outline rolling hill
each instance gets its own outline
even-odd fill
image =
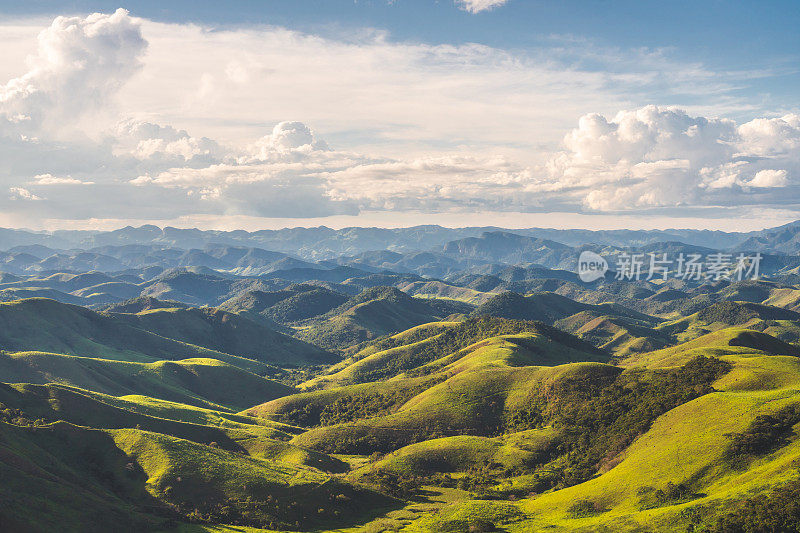
[[[399,332],[420,324],[435,321],[465,309],[456,302],[443,301],[435,302],[423,299],[416,299],[393,287],[375,287],[366,290],[337,307],[320,316],[301,323],[297,334],[300,338],[324,347],[341,348],[350,346],[385,335]]]
[[[329,363],[339,360],[332,355],[316,347],[272,329],[234,313],[230,313],[216,308],[173,308],[171,309],[152,309],[133,314],[112,314],[107,316],[132,327],[192,345],[202,346],[220,352],[225,350],[232,355],[248,359],[288,366],[298,366],[309,364]]]
[[[251,371],[261,371],[269,364],[279,362],[297,365],[312,361],[317,362],[331,360],[329,354],[300,341],[276,332],[240,317],[211,309],[156,309],[137,315],[117,314],[100,314],[82,307],[65,304],[46,299],[28,299],[0,304],[0,349],[11,351],[38,351],[125,361],[149,362],[166,359],[211,358],[222,360]],[[220,339],[228,339],[232,348],[258,360],[225,353],[198,345],[204,343],[221,346]],[[175,335],[175,340],[164,335]],[[154,332],[143,328],[153,328]]]
[[[758,533],[800,531],[800,287],[796,286],[798,259],[790,254],[797,233],[795,225],[746,235],[674,230],[653,232],[410,228],[312,228],[251,232],[211,232],[147,226],[110,232],[0,233],[14,247],[1,252],[0,301],[0,531],[147,531],[189,533],[365,532],[470,533],[489,531]],[[714,253],[723,246],[763,248],[766,277],[758,280],[601,280],[584,284],[570,271],[580,250],[596,250],[611,260],[622,252]]]
[[[80,357],[38,352],[20,352],[16,353],[0,352],[0,367],[5,383],[58,383],[116,396],[131,395],[145,395],[171,401],[213,408],[229,407],[237,411],[269,397],[275,398],[293,393],[290,387],[264,378],[214,359],[190,359],[149,363],[139,363]]]

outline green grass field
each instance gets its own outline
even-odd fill
[[[342,533],[398,531],[409,533],[657,531],[687,532],[784,531],[760,528],[770,516],[793,525],[792,486],[800,477],[800,347],[790,342],[798,325],[785,308],[763,309],[758,298],[790,297],[776,287],[732,288],[730,297],[751,298],[755,304],[725,303],[669,322],[599,303],[555,322],[561,329],[539,322],[488,316],[454,317],[443,323],[408,312],[418,309],[393,291],[373,291],[341,308],[376,338],[352,345],[340,361],[301,375],[310,377],[296,389],[252,372],[267,368],[250,348],[260,345],[251,326],[211,310],[166,308],[125,315],[105,315],[48,301],[0,303],[0,318],[10,327],[0,337],[7,350],[0,352],[0,531],[151,531],[214,532],[337,531]],[[561,316],[563,300],[549,295],[529,301],[532,310]],[[761,526],[736,529],[743,519]],[[56,351],[13,349],[40,345]],[[228,341],[220,332],[243,337]]]

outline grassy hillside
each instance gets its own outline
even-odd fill
[[[674,343],[674,339],[667,333],[653,328],[653,322],[633,319],[623,316],[608,315],[596,310],[586,310],[556,321],[555,326],[619,357],[623,357],[630,354],[646,352],[661,348]]]
[[[180,514],[195,520],[222,523],[233,523],[273,529],[310,529],[316,525],[327,527],[344,526],[358,519],[364,519],[395,504],[390,499],[346,483],[313,469],[294,466],[278,461],[249,457],[159,434],[128,429],[110,431],[116,445],[137,462],[147,477],[146,489],[153,497],[177,509]]]
[[[533,333],[528,349],[539,354],[539,363],[551,364],[555,361],[564,362],[568,360],[608,360],[607,354],[569,335],[540,323],[485,317],[479,317],[455,323],[445,323],[412,329],[387,341],[376,343],[377,347],[367,347],[353,357],[349,364],[333,366],[334,372],[314,379],[302,385],[303,388],[336,386],[391,378],[401,374],[414,375],[428,375],[462,356],[461,350],[482,340],[500,335],[512,335],[522,333]],[[534,347],[535,342],[541,342],[544,337],[555,341],[552,347]],[[579,354],[562,357],[562,352],[572,348]]]
[[[333,355],[307,343],[275,331],[263,325],[233,313],[229,313],[215,308],[174,308],[170,309],[153,309],[134,314],[116,314],[110,316],[114,319],[139,329],[152,332],[160,336],[245,358],[273,364],[296,366],[310,364],[331,363],[337,359]]]
[[[132,326],[125,321],[99,314],[82,307],[60,303],[52,300],[35,298],[4,303],[0,303],[0,349],[11,351],[38,351],[125,361],[148,362],[167,359],[212,358],[223,360],[252,371],[264,371],[266,365],[257,361],[236,357],[213,350],[171,339]]]
[[[321,346],[335,348],[343,348],[385,335],[399,332],[420,324],[434,321],[449,315],[451,310],[441,307],[437,308],[430,302],[414,298],[395,288],[389,287],[374,287],[364,291],[323,315],[303,323],[297,334],[300,338]]]
[[[477,290],[471,288],[452,285],[439,281],[415,281],[402,284],[398,286],[399,289],[411,295],[419,297],[423,297],[444,298],[457,300],[476,305],[480,305],[486,302],[495,296],[494,294]]]
[[[780,355],[800,356],[800,348],[782,341],[762,332],[740,328],[726,328],[675,346],[643,354],[632,354],[622,360],[621,364],[625,366],[651,366],[655,367],[678,366],[698,355],[718,357],[735,354]]]
[[[321,524],[344,526],[396,505],[390,499],[341,481],[318,470],[273,459],[263,459],[164,435],[135,429],[93,430],[63,422],[35,427],[9,424],[0,420],[0,470],[3,474],[2,492],[4,504],[0,510],[0,523],[7,531],[108,531],[109,527],[125,531],[147,531],[172,530],[181,521],[239,524],[285,530],[308,528]]]
[[[722,301],[713,304],[691,315],[660,324],[657,329],[672,336],[680,342],[689,340],[713,331],[733,326],[741,326],[753,329],[765,329],[777,321],[800,321],[800,313],[778,307],[747,302]]]
[[[109,531],[247,532],[310,531],[430,533],[652,531],[711,533],[800,531],[800,353],[796,287],[766,281],[690,283],[685,280],[579,283],[571,272],[554,272],[534,264],[472,263],[487,255],[484,238],[455,247],[474,259],[453,257],[438,265],[441,253],[378,252],[330,259],[316,265],[291,266],[292,259],[277,261],[287,269],[251,279],[194,267],[152,272],[61,274],[40,278],[41,290],[60,291],[85,303],[119,299],[141,286],[146,294],[99,312],[46,299],[0,302],[0,531]],[[246,261],[241,269],[261,269],[272,254],[214,246],[180,253],[183,260]],[[447,282],[390,272],[369,274],[385,264],[447,276]],[[574,248],[556,250],[547,243],[547,250],[531,252],[546,259],[574,260]],[[30,290],[29,279],[8,278],[7,290]],[[302,280],[326,276],[330,282],[294,283],[282,275]],[[518,243],[496,258],[517,257]],[[184,299],[171,305],[154,295]],[[225,309],[189,305],[220,302]]]
[[[581,361],[607,361],[609,356],[574,337],[541,324],[500,319],[480,318],[452,326],[432,337],[372,354],[328,378],[372,372],[370,362],[377,360],[376,367],[382,372],[399,358],[407,364],[402,378],[309,392],[267,403],[248,412],[306,426],[323,425],[295,437],[294,443],[329,452],[362,453],[367,449],[384,451],[437,436],[463,434],[488,436],[503,430],[523,407],[521,403],[528,393],[549,376],[568,376],[574,374],[602,377],[620,372],[615,367]],[[550,368],[540,365],[561,365]],[[407,340],[415,341],[413,333]]]
[[[252,371],[263,372],[267,364],[299,365],[332,361],[332,356],[322,350],[236,315],[210,308],[182,308],[154,309],[136,314],[100,314],[82,307],[65,304],[45,299],[29,299],[0,304],[0,349],[12,351],[39,351],[126,361],[146,362],[167,359],[208,358],[219,359]],[[234,354],[224,353],[218,349],[230,350]]]
[[[293,284],[283,289],[275,291],[267,291],[253,290],[242,292],[222,303],[219,308],[232,312],[238,313],[255,320],[269,324],[276,323],[289,323],[311,318],[325,313],[347,301],[348,297],[344,294],[317,285],[305,284]]]
[[[190,305],[175,301],[165,301],[150,297],[141,296],[134,298],[128,299],[122,302],[107,305],[101,308],[102,311],[112,313],[130,313],[134,314],[144,311],[155,309],[181,308],[190,307]]]
[[[63,422],[43,427],[20,426],[0,421],[0,471],[3,481],[0,485],[0,494],[4,503],[0,508],[0,527],[5,531],[69,531],[105,532],[109,530],[128,531],[150,531],[168,528],[175,524],[176,514],[167,506],[150,495],[145,487],[147,477],[115,443],[107,432],[74,426]]]
[[[291,394],[291,388],[214,359],[189,359],[177,361],[162,361],[151,363],[135,363],[38,352],[0,353],[0,374],[7,383],[59,383],[116,396],[132,394],[150,396],[172,401],[213,408],[225,407],[239,410],[269,398]]]

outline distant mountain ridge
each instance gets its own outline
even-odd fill
[[[642,246],[658,242],[677,241],[690,245],[719,249],[742,248],[795,254],[800,247],[800,221],[778,227],[748,232],[732,232],[686,229],[652,230],[589,230],[575,229],[475,227],[447,228],[435,225],[425,225],[403,228],[352,227],[335,230],[324,226],[312,228],[290,228],[249,232],[242,230],[229,231],[189,229],[148,225],[137,227],[129,226],[111,231],[90,231],[62,230],[50,232],[36,232],[28,230],[0,228],[0,250],[11,251],[41,257],[43,246],[54,250],[93,249],[139,245],[159,246],[163,248],[203,249],[210,245],[224,245],[236,247],[258,248],[286,254],[293,254],[306,261],[317,261],[344,255],[354,255],[377,250],[400,252],[433,250],[451,241],[481,236],[488,232],[506,232],[537,239],[550,240],[569,246],[591,243],[603,246]]]

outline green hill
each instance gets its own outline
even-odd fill
[[[0,420],[0,473],[3,481],[0,485],[0,495],[4,504],[0,507],[0,529],[7,531],[33,532],[56,531],[81,531],[101,533],[111,530],[126,531],[150,531],[169,528],[177,516],[170,508],[151,496],[145,488],[147,477],[115,443],[112,437],[104,431],[78,427],[62,422],[48,426],[34,428],[10,424]]]
[[[445,305],[438,308],[428,301],[414,298],[393,287],[374,287],[364,291],[323,315],[303,323],[297,333],[299,337],[320,346],[335,348],[345,348],[377,337],[402,331],[417,325],[438,320],[447,316],[453,311]]]
[[[598,305],[582,303],[553,292],[537,292],[524,296],[518,293],[507,291],[496,296],[476,308],[472,315],[479,316],[493,316],[521,320],[533,320],[550,324],[581,312],[587,311],[622,317],[645,322],[650,322],[654,321],[653,317],[626,308],[618,304],[606,303]]]
[[[771,355],[783,355],[800,356],[800,348],[759,331],[733,327],[719,330],[675,346],[643,354],[632,354],[622,360],[621,364],[625,366],[648,366],[657,367],[678,366],[698,355],[719,357],[738,354]]]
[[[146,489],[154,498],[178,509],[180,514],[196,520],[217,523],[231,523],[281,530],[305,528],[345,526],[357,519],[362,520],[396,505],[391,499],[347,483],[313,469],[300,467],[278,461],[250,457],[160,434],[128,429],[110,431],[116,445],[137,462],[147,477]]]
[[[306,284],[294,284],[282,290],[269,292],[259,291],[249,291],[241,293],[221,304],[219,308],[242,314],[246,316],[267,322],[288,323],[300,321],[321,315],[342,304],[348,300],[348,296],[321,286]]]
[[[98,311],[39,297],[0,303],[0,531],[146,531],[272,533],[279,531],[445,533],[494,531],[736,533],[800,531],[800,321],[798,287],[769,281],[691,283],[685,280],[578,283],[571,272],[554,272],[534,264],[492,264],[453,256],[444,267],[433,254],[400,251],[336,257],[321,261],[331,271],[307,265],[248,279],[199,267],[9,278],[0,291],[47,291],[97,307],[143,288],[145,294]],[[180,252],[181,261],[245,257],[247,270],[272,253],[221,246]],[[445,274],[447,282],[390,272],[368,274],[383,263]],[[792,257],[769,256],[776,272],[796,271]],[[165,265],[176,252],[147,247],[127,250],[125,254],[162,254]],[[159,300],[156,295],[221,305],[223,309]],[[291,282],[321,275],[338,283]],[[574,260],[574,248],[564,247],[563,260]],[[68,264],[67,253],[47,264]],[[220,232],[215,239],[235,238],[233,233]],[[607,245],[609,257],[622,248]]]
[[[369,345],[349,360],[350,364],[333,366],[330,374],[320,376],[302,385],[301,388],[326,387],[386,379],[403,374],[427,376],[460,357],[460,351],[477,342],[500,335],[512,335],[522,333],[532,333],[537,341],[544,338],[554,341],[551,347],[535,347],[531,344],[530,349],[538,352],[540,364],[551,364],[555,361],[565,362],[558,357],[567,349],[578,353],[577,360],[607,360],[609,355],[572,336],[540,323],[488,317],[475,317],[462,322],[433,324],[424,328],[415,328],[386,341],[376,343],[377,347]]]
[[[294,446],[288,443],[297,428],[275,423],[264,424],[263,420],[223,411],[217,411],[140,396],[117,397],[59,385],[0,384],[0,403],[7,409],[19,410],[27,418],[40,424],[63,420],[75,424],[94,428],[109,429],[135,428],[169,435],[201,444],[212,444],[220,448],[261,458],[277,460],[292,464],[310,466],[329,472],[340,472],[347,469],[345,464],[329,456]]]
[[[238,410],[251,406],[268,398],[274,398],[293,393],[291,388],[214,359],[189,359],[177,361],[162,361],[151,363],[135,363],[38,352],[22,352],[16,353],[0,352],[0,374],[7,383],[57,383],[117,396],[133,394],[149,396],[182,403],[214,408],[227,407]]]
[[[370,516],[397,505],[391,499],[339,480],[318,470],[279,461],[262,459],[156,433],[132,429],[94,430],[62,422],[36,427],[23,427],[0,421],[0,470],[4,477],[0,489],[4,503],[0,511],[0,523],[6,531],[108,531],[110,527],[122,531],[148,531],[173,530],[180,522],[211,523],[233,523],[280,530],[297,529],[301,523],[307,528],[317,525],[347,526],[355,520],[368,520]]]
[[[136,328],[154,333],[160,336],[245,358],[272,364],[297,366],[309,364],[331,363],[338,359],[333,355],[307,343],[275,331],[261,324],[241,316],[214,308],[175,308],[171,309],[153,309],[134,314],[115,314],[110,317]]]
[[[439,281],[414,281],[412,282],[403,283],[397,287],[404,292],[414,296],[421,297],[444,298],[462,301],[476,305],[482,304],[494,297],[494,293],[484,292],[470,288],[452,285]]]
[[[624,357],[628,354],[646,352],[665,347],[673,343],[673,339],[667,334],[653,328],[653,322],[646,322],[621,316],[607,315],[594,310],[580,312],[555,322],[555,326],[619,357]]]
[[[778,307],[747,302],[721,301],[710,305],[691,315],[660,324],[656,330],[670,335],[680,342],[689,340],[713,331],[733,326],[740,326],[752,329],[764,330],[771,326],[779,326],[778,321],[800,321],[800,313]]]
[[[0,349],[11,351],[38,351],[125,361],[147,362],[196,358],[212,358],[221,360],[251,371],[263,372],[269,364],[299,364],[332,360],[330,355],[312,346],[234,315],[211,309],[159,309],[136,315],[97,313],[82,307],[65,304],[46,299],[29,299],[0,304]],[[228,354],[209,347],[201,347],[201,343],[234,350],[259,360]]]
[[[133,314],[154,309],[163,309],[174,308],[191,307],[187,304],[185,304],[175,301],[164,301],[151,297],[142,296],[126,300],[125,301],[111,304],[101,308],[102,311],[110,313],[129,313]]]
[[[414,333],[405,337],[411,343],[372,354],[341,371],[357,381],[360,372],[372,382],[305,393],[277,400],[251,409],[248,413],[307,426],[323,425],[295,437],[294,443],[327,452],[362,453],[368,447],[384,451],[436,436],[465,433],[488,437],[502,429],[520,408],[512,399],[521,398],[545,376],[588,372],[601,380],[608,372],[619,373],[614,367],[586,361],[607,361],[609,356],[574,337],[542,324],[483,317],[443,328],[443,332],[416,342]],[[399,358],[408,365],[402,377],[384,374],[391,360]],[[370,363],[385,377],[391,377],[390,381],[378,382]],[[507,414],[504,407],[509,401],[513,406]]]

